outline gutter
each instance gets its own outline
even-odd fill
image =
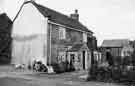
[[[70,27],[60,24],[53,22],[49,20],[48,19],[48,23],[54,24],[60,26],[70,29],[74,30],[85,33],[92,35],[93,33],[94,32],[89,32],[81,30],[80,30]]]

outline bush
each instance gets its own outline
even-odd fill
[[[70,72],[70,66],[68,61],[65,61],[65,63],[66,67],[65,72]]]
[[[60,62],[62,63],[59,63],[60,70],[61,72],[65,72],[66,70],[66,63],[64,62]]]
[[[59,73],[60,71],[59,65],[56,63],[52,63],[54,64],[51,64],[53,68],[54,72]]]
[[[10,58],[7,56],[1,56],[0,54],[0,64],[9,64],[10,62]]]
[[[68,63],[68,61],[64,61],[66,62],[54,63],[53,62],[52,66],[54,70],[54,72],[59,73],[68,72],[75,71],[75,70],[74,66]]]
[[[89,70],[88,74],[87,81],[94,80],[96,80],[98,70],[97,72],[97,65],[94,64]]]
[[[40,61],[36,62],[34,62],[33,66],[33,70],[36,70],[38,72],[47,72],[48,70],[46,66]],[[28,67],[30,69],[31,69],[29,65]]]
[[[43,64],[42,63],[40,67],[42,73],[43,72],[47,72],[48,71],[47,67]]]
[[[119,67],[118,66],[114,66],[111,71],[112,71],[112,79],[118,81],[120,80],[121,76],[121,71]]]
[[[53,63],[52,66],[54,70],[54,72],[59,73],[61,73],[65,72],[66,68],[66,66],[65,62],[60,62],[62,63]]]
[[[70,62],[69,67],[69,72],[75,71],[75,68],[72,62],[71,64]]]

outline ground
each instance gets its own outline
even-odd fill
[[[111,83],[97,82],[91,81],[87,82],[83,79],[82,79],[79,77],[87,74],[87,71],[79,71],[67,73],[57,74],[51,74],[30,72],[31,71],[14,71],[14,69],[8,66],[0,66],[0,86],[124,86],[120,84]]]

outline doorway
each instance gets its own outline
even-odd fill
[[[83,69],[85,69],[85,51],[81,52],[83,53]]]

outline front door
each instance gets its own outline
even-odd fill
[[[83,53],[83,69],[85,69],[85,51],[81,52]]]

